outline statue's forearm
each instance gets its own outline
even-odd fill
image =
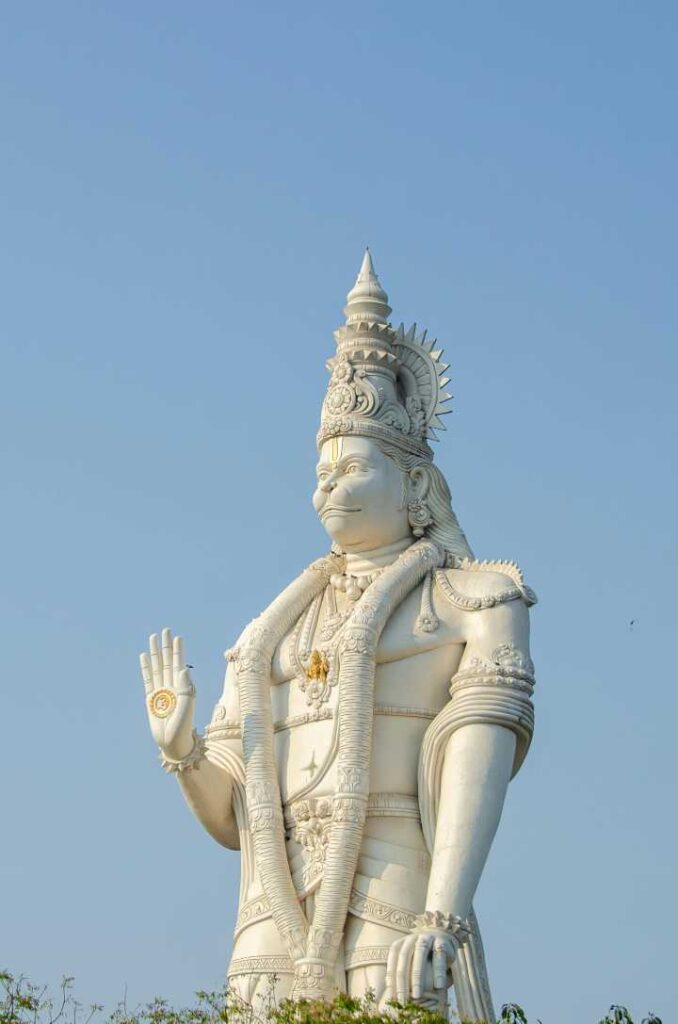
[[[222,845],[231,849],[239,849],[239,834],[232,805],[233,789],[233,779],[227,771],[204,758],[197,770],[180,773],[177,777],[187,803],[197,819],[214,839]]]
[[[448,741],[442,774],[438,816],[432,865],[427,896],[427,909],[446,912],[465,918],[470,910],[474,894],[498,826],[514,759],[516,738],[513,732],[501,726],[492,724],[469,724],[455,731]]]

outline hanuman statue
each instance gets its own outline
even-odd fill
[[[449,398],[441,350],[413,327],[394,329],[388,319],[391,309],[367,251],[345,308],[346,322],[336,333],[337,352],[329,361],[330,381],[322,408],[314,507],[332,542],[330,553],[311,564],[246,628],[228,653],[224,690],[203,737],[193,729],[194,691],[181,640],[166,630],[150,637],[150,652],[140,655],[149,721],[166,770],[174,774],[193,814],[218,844],[241,852],[240,903],[227,979],[240,998],[252,1004],[274,978],[278,996],[328,1000],[341,990],[360,997],[371,991],[381,1003],[410,1000],[445,1011],[451,985],[462,1019],[494,1020],[481,937],[472,901],[499,822],[508,784],[524,760],[533,730],[533,667],[528,648],[528,607],[537,601],[515,563],[476,561],[452,508],[450,491],[429,446]]]

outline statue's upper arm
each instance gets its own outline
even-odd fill
[[[455,622],[457,634],[464,643],[464,653],[450,686],[451,701],[439,716],[448,736],[466,724],[483,723],[498,725],[515,731],[517,742],[513,771],[518,769],[529,747],[534,718],[531,698],[534,682],[534,669],[529,652],[529,631],[528,608],[537,598],[524,583],[518,567],[506,562],[507,572],[498,571],[502,563],[468,563],[466,568],[442,570],[437,573],[436,582],[442,599],[447,602],[446,617]]]
[[[524,582],[521,570],[513,563],[465,562],[463,568],[440,570],[436,575],[436,588],[443,618],[453,618],[461,639],[466,642],[462,668],[474,657],[492,658],[494,651],[503,644],[511,644],[529,655],[529,606],[536,602],[536,596]]]
[[[519,598],[470,613],[465,618],[466,645],[459,669],[464,670],[474,658],[500,664],[507,648],[521,652],[527,660],[529,657],[529,617],[527,605]]]
[[[229,741],[229,746],[234,740],[239,750],[241,739],[241,719],[237,676],[234,662],[228,659],[227,652],[227,664],[222,694],[214,708],[211,721],[206,731],[207,736],[212,740]]]

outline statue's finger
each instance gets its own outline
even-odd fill
[[[152,634],[149,639],[149,644],[152,670],[153,682],[154,687],[158,688],[162,687],[162,661],[160,651],[159,638],[157,634]]]
[[[423,977],[426,966],[428,953],[431,943],[431,939],[424,935],[420,935],[416,940],[413,953],[411,973],[412,997],[415,1000],[420,999],[422,995],[423,985]]]
[[[140,665],[145,691],[147,695],[152,692],[153,688],[152,671],[149,657],[145,652],[140,655]]]
[[[402,940],[397,940],[390,945],[387,961],[385,982],[386,996],[388,1000],[396,1000],[395,979],[398,956]]]
[[[172,645],[172,638],[170,629],[165,627],[162,631],[162,645],[161,649],[163,672],[163,685],[166,687],[172,687],[172,662],[173,658]]]
[[[183,643],[183,638],[179,636],[175,636],[173,643],[173,676],[176,683],[185,667],[185,663]]]
[[[433,956],[432,960],[433,974],[433,985],[436,990],[447,988],[447,970],[448,956],[445,942],[435,940],[433,947]]]
[[[417,936],[409,935],[404,941],[400,950],[396,970],[396,988],[398,1002],[405,1003],[409,1000],[410,980],[410,970],[411,958]]]

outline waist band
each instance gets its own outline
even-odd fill
[[[316,828],[329,828],[333,811],[332,796],[318,798],[312,798],[298,801],[284,807],[284,822],[286,831],[290,832],[312,820]],[[420,816],[418,798],[409,794],[395,793],[376,793],[369,796],[367,810],[367,817],[402,817],[419,820]]]

